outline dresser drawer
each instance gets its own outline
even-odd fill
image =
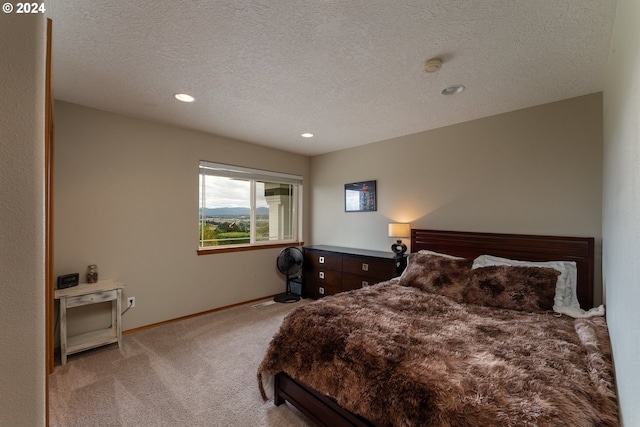
[[[328,269],[340,271],[342,270],[342,255],[337,253],[318,251],[311,251],[305,250],[304,255],[304,266],[313,269]]]
[[[371,277],[367,276],[357,275],[349,273],[343,273],[342,286],[345,290],[351,290],[373,285],[381,281]]]
[[[358,275],[371,277],[380,281],[388,279],[394,276],[396,269],[395,262],[390,259],[379,259],[367,257],[351,256],[344,255],[342,260],[344,272]]]
[[[91,304],[115,300],[118,296],[118,290],[113,290],[98,292],[82,295],[67,297],[66,300],[66,307],[71,308]]]
[[[327,269],[322,267],[315,268],[306,266],[304,268],[304,275],[305,279],[328,285],[340,286],[342,279],[342,272],[340,271]]]
[[[324,297],[329,295],[333,295],[343,291],[346,289],[339,287],[324,283],[313,281],[305,281],[304,286],[306,296],[312,298],[316,299]]]

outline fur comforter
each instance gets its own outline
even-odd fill
[[[265,399],[264,378],[282,371],[334,399],[343,407],[376,423],[397,426],[618,426],[617,407],[608,332],[604,318],[574,319],[549,313],[531,313],[457,303],[450,298],[388,281],[371,287],[326,298],[297,308],[288,315],[270,344],[258,373],[260,389]]]

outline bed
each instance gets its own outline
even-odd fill
[[[273,339],[258,370],[258,384],[264,399],[272,396],[276,406],[288,401],[317,425],[326,426],[618,426],[617,408],[610,341],[602,307],[593,310],[594,258],[594,239],[586,238],[462,232],[413,229],[409,265],[401,277],[369,287],[324,298],[292,310]],[[519,265],[518,260],[542,263]],[[563,312],[562,304],[574,305]]]

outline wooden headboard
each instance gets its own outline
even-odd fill
[[[411,251],[416,252],[424,249],[467,258],[474,258],[483,254],[498,256],[517,260],[534,261],[575,261],[577,266],[577,296],[583,309],[593,308],[594,271],[594,238],[588,238],[488,233],[450,231],[411,229]]]

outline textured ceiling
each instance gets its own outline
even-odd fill
[[[616,0],[418,0],[356,1],[336,0],[134,0],[51,0],[50,10],[54,21],[54,82],[56,99],[198,130],[294,152],[313,155],[392,138],[509,111],[600,91],[610,46]],[[424,60],[439,56],[445,63],[440,71],[431,75],[421,71]],[[465,84],[466,90],[455,96],[441,96],[441,89],[454,84]],[[191,105],[172,99],[176,92],[186,92],[197,98]],[[315,138],[302,139],[301,132],[314,132]]]

